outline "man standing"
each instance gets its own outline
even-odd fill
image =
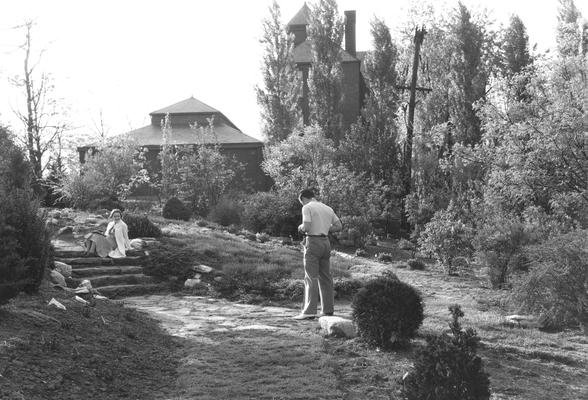
[[[333,281],[330,271],[330,256],[331,248],[328,233],[342,230],[341,221],[330,207],[316,200],[314,193],[310,188],[300,191],[299,200],[302,205],[302,223],[297,229],[305,235],[304,246],[305,295],[302,313],[292,318],[298,320],[315,319],[317,310],[318,296],[320,291],[322,315],[333,315],[334,309],[334,302]]]

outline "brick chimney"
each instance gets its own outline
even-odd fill
[[[356,10],[349,10],[344,12],[345,16],[345,49],[348,53],[354,57],[356,56]]]

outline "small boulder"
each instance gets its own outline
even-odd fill
[[[196,272],[203,273],[207,274],[212,272],[213,270],[213,268],[205,265],[199,264],[201,265],[196,265],[192,267],[193,271]]]
[[[133,249],[138,250],[140,250],[144,248],[145,247],[145,243],[142,239],[136,238],[131,240],[130,241],[130,245]]]
[[[65,263],[57,261],[54,261],[54,269],[61,274],[65,278],[71,278],[72,274],[72,266],[69,265]]]
[[[341,317],[333,316],[324,316],[319,318],[319,322],[322,328],[328,336],[335,336],[339,337],[352,338],[356,336],[356,331],[352,321]]]
[[[200,279],[187,279],[184,284],[184,288],[188,289],[192,289],[197,286],[201,283]]]
[[[67,287],[66,283],[65,278],[62,274],[55,270],[50,271],[50,281],[55,284],[63,287]]]

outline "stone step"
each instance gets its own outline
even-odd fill
[[[145,256],[130,256],[122,258],[111,258],[107,257],[103,258],[99,257],[57,257],[56,255],[55,260],[65,263],[72,266],[73,269],[77,266],[81,266],[86,267],[94,265],[96,266],[103,265],[117,265],[121,266],[128,265],[136,265],[145,259]]]
[[[86,279],[89,279],[93,287],[98,289],[99,287],[117,285],[151,284],[156,281],[153,277],[142,274],[120,274],[118,275],[105,275],[86,277]]]
[[[139,285],[135,284],[125,285],[114,285],[98,287],[94,288],[99,291],[99,293],[111,299],[116,298],[139,295],[156,293],[165,291],[169,291],[169,284],[165,283],[157,283],[153,284],[145,284]]]
[[[141,274],[143,271],[143,267],[139,266],[94,266],[90,267],[78,266],[72,268],[72,278],[85,278],[93,276],[108,275],[138,274]]]
[[[84,257],[85,251],[86,250],[70,249],[56,248],[54,254],[55,259],[60,258],[77,258]]]

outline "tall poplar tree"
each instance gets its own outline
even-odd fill
[[[559,0],[558,14],[557,18],[558,22],[557,27],[557,34],[556,38],[558,51],[561,56],[575,56],[579,54],[580,50],[580,44],[582,40],[582,33],[580,27],[581,14],[573,0]]]
[[[346,137],[342,147],[347,156],[347,161],[353,170],[357,172],[367,172],[372,178],[383,181],[388,184],[392,184],[398,176],[400,166],[396,117],[398,106],[397,79],[396,66],[398,55],[397,49],[391,38],[389,29],[383,21],[376,18],[371,23],[371,29],[373,50],[368,53],[365,59],[364,77],[369,91],[358,122],[352,126]]]
[[[339,15],[336,0],[319,0],[318,4],[311,7],[310,20],[308,28],[308,38],[310,42],[312,55],[312,64],[309,74],[309,102],[311,122],[319,125],[323,130],[327,138],[333,139],[337,145],[341,139],[342,123],[342,118],[340,109],[342,97],[342,83],[341,46],[344,30],[343,18]]]
[[[299,123],[301,118],[298,100],[301,93],[301,85],[293,55],[294,40],[292,36],[287,34],[286,30],[281,21],[281,12],[278,4],[275,0],[269,10],[271,16],[263,21],[263,34],[260,41],[264,48],[262,68],[264,87],[256,87],[257,101],[261,108],[263,127],[263,133],[270,143],[282,141],[288,137]]]

